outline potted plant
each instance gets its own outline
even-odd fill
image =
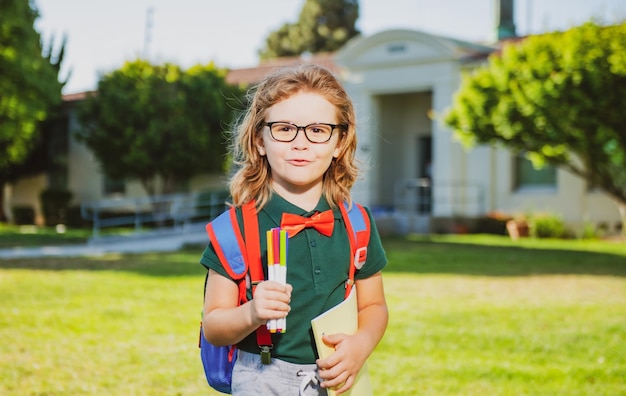
[[[506,222],[506,228],[509,235],[512,240],[516,240],[522,237],[528,237],[530,233],[529,232],[529,225],[527,220],[525,216],[517,216],[512,219]]]

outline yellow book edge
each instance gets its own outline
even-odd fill
[[[328,346],[322,340],[322,334],[335,334],[339,333],[348,334],[355,334],[358,329],[358,312],[356,292],[356,287],[353,287],[349,296],[343,302],[314,318],[311,321],[312,328],[319,357],[323,359],[334,353],[334,348]],[[347,396],[369,396],[373,394],[370,378],[366,362],[361,369],[356,378],[353,385],[349,391],[341,394]],[[336,392],[332,389],[328,389],[328,396],[336,396]]]

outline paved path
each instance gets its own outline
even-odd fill
[[[194,229],[183,232],[158,232],[124,237],[106,238],[101,238],[95,241],[91,241],[84,245],[47,246],[35,247],[20,247],[0,249],[0,259],[21,258],[54,257],[99,256],[110,253],[135,253],[165,251],[177,251],[186,244],[196,243],[201,244],[209,242],[203,229]]]

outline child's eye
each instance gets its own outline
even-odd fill
[[[277,133],[282,133],[293,132],[296,128],[292,125],[284,123],[277,123],[272,125],[272,130]]]
[[[324,125],[312,125],[307,128],[308,130],[308,132],[315,134],[327,134],[330,132],[330,128]]]

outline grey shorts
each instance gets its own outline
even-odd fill
[[[314,396],[327,396],[327,390],[319,386],[319,377],[317,377],[317,366],[313,364],[303,365],[290,363],[274,358],[269,365],[262,365],[259,354],[254,354],[239,350],[237,359],[233,370],[232,383],[232,395],[237,396],[277,395],[284,396],[299,395]]]

